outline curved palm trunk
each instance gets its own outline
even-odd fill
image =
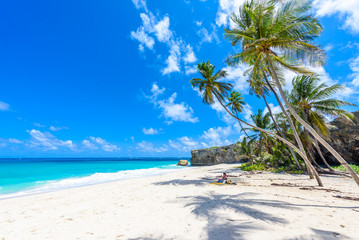
[[[295,119],[301,124],[311,133],[313,137],[319,141],[337,160],[343,165],[353,178],[359,187],[359,177],[353,170],[345,160],[341,157],[339,153],[328,144],[316,131],[299,116],[291,106],[288,101],[284,93],[282,88],[271,61],[268,53],[266,53],[266,57],[270,67],[272,74],[277,86],[281,96],[286,106]]]
[[[258,127],[249,123],[246,122],[240,119],[231,113],[228,109],[222,102],[215,92],[211,92],[214,94],[221,105],[230,115],[239,121],[247,125],[264,133],[266,133],[275,137],[276,138],[289,146],[291,146],[294,150],[298,152],[299,155],[303,158],[307,165],[309,169],[314,175],[317,181],[319,186],[323,187],[324,186],[318,174],[312,165],[308,161],[306,154],[299,150],[295,145],[274,133]]]
[[[329,170],[331,172],[335,172],[335,171],[328,163],[322,154],[318,141],[315,139],[314,138],[314,143],[317,151],[321,158],[324,163]]]
[[[266,99],[265,94],[261,95],[263,96],[264,100],[271,117],[277,131],[284,139],[288,140],[284,134],[281,130],[276,121],[273,115],[270,107]],[[300,170],[302,169],[292,148],[289,145],[289,149],[292,156],[296,163],[296,164]]]
[[[238,121],[240,125],[241,129],[249,139],[252,139],[247,133],[245,129],[243,127],[240,121]]]
[[[267,78],[265,74],[264,75],[265,79],[270,88],[274,94],[281,109],[283,113],[287,119],[293,132],[293,134],[298,145],[301,151],[306,155],[306,151],[305,151],[301,140],[293,122],[289,115],[287,113],[276,91],[275,91],[270,83]],[[309,168],[306,164],[307,170],[307,171],[311,179],[314,179],[313,173],[310,170],[310,166]],[[307,161],[304,162],[308,162],[310,163],[309,159],[306,156],[306,159]],[[314,168],[313,165],[312,167]],[[305,160],[304,158],[303,160]]]

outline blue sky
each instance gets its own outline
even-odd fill
[[[0,80],[0,157],[93,157],[190,156],[190,149],[222,145],[235,142],[241,137],[238,127],[217,105],[210,107],[203,104],[197,91],[192,88],[189,81],[196,76],[195,69],[196,63],[208,59],[218,68],[226,68],[229,74],[227,81],[234,84],[235,89],[243,93],[248,104],[242,116],[246,119],[259,108],[264,109],[264,102],[248,94],[248,86],[243,76],[246,66],[228,67],[224,64],[224,59],[235,50],[223,37],[223,27],[230,27],[229,16],[243,1],[225,0],[160,0],[56,1],[35,0],[31,1],[15,0],[2,2],[0,10]],[[324,27],[324,32],[317,42],[327,50],[328,59],[325,67],[315,69],[328,84],[341,83],[348,87],[336,96],[359,105],[359,0],[339,1],[315,0],[313,13],[319,17]],[[279,110],[274,99],[269,98],[275,112]],[[288,84],[294,75],[286,72]],[[352,107],[347,110],[356,111],[358,107]]]

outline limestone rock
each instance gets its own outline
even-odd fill
[[[330,139],[329,143],[348,163],[353,164],[359,165],[359,111],[353,112],[355,117],[352,122],[346,119],[342,118],[338,118],[331,122],[331,126],[332,125],[336,127],[330,130]],[[331,163],[339,164],[331,154],[325,149],[322,146],[323,153],[327,160]]]
[[[242,155],[241,154],[239,148],[236,144],[232,144],[232,145],[220,147],[214,147],[206,149],[192,150],[191,153],[192,156],[191,161],[191,165],[195,166],[199,166],[214,165],[224,163],[240,163],[248,161],[247,157]]]
[[[189,165],[188,160],[180,160],[177,164],[177,165],[182,166],[188,166]]]

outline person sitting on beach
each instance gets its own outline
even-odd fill
[[[221,183],[226,183],[227,179],[227,174],[225,173],[223,173],[222,178],[217,181]]]

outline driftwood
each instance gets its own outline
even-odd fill
[[[341,171],[332,171],[326,170],[322,168],[316,168],[317,172],[320,174],[336,175],[342,176],[351,177],[349,173]]]
[[[338,193],[342,193],[341,191],[337,190],[324,188],[308,187],[301,187],[298,189],[303,190],[311,190],[309,191],[314,190],[316,190],[330,192]]]
[[[342,199],[355,201],[359,201],[359,198],[346,196],[336,195],[337,196],[332,196],[334,197]]]

